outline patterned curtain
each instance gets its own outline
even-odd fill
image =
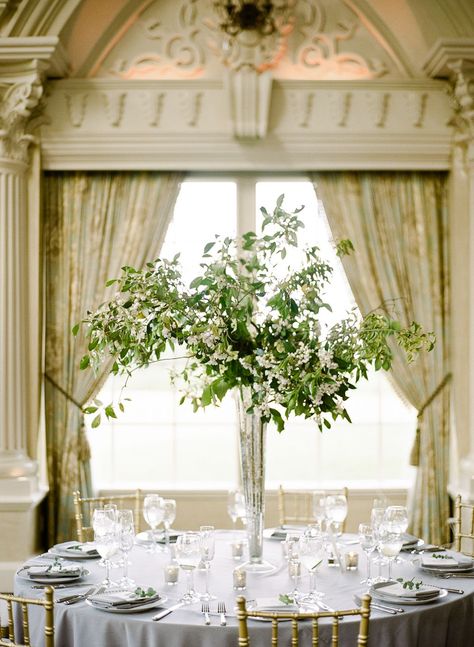
[[[86,496],[91,493],[90,452],[84,428],[82,408],[100,389],[112,365],[105,361],[99,374],[78,369],[80,360],[87,350],[87,340],[81,333],[75,338],[70,331],[85,315],[113,294],[113,287],[105,288],[106,279],[118,276],[122,265],[142,266],[145,262],[158,256],[176,200],[182,175],[174,173],[124,172],[59,172],[45,174],[43,187],[44,201],[45,297],[45,413],[47,462],[49,483],[48,538],[50,543],[73,537],[74,519],[72,492],[78,489]]]
[[[395,387],[418,411],[418,426],[412,462],[418,466],[411,508],[411,532],[428,541],[438,544],[448,541],[447,522],[449,514],[449,499],[447,490],[449,429],[450,417],[448,237],[447,178],[445,173],[416,172],[344,172],[316,174],[312,177],[317,195],[322,201],[335,239],[350,238],[356,251],[343,259],[344,268],[359,308],[364,315],[384,304],[391,304],[396,317],[407,323],[416,320],[427,330],[435,331],[437,342],[434,350],[419,357],[414,364],[407,365],[400,349],[394,348],[394,361],[391,377]]]

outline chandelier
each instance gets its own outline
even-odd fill
[[[286,19],[289,9],[290,2],[281,2],[277,3],[266,0],[214,0],[213,5],[220,19],[219,28],[233,38],[243,31],[255,31],[264,36],[268,36],[274,34],[278,29],[278,19],[282,17]]]

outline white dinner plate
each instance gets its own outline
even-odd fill
[[[437,574],[443,574],[470,573],[474,571],[474,563],[470,563],[463,566],[461,561],[457,567],[452,567],[438,568],[434,566],[426,566],[422,564],[422,560],[419,558],[417,558],[412,561],[412,564],[416,566],[422,570],[428,573]]]
[[[79,559],[83,560],[96,559],[100,558],[100,554],[94,555],[89,555],[80,551],[68,550],[68,546],[76,546],[80,542],[74,541],[70,541],[59,544],[57,544],[48,550],[49,553],[70,559]],[[91,548],[93,548],[93,544],[91,544]]]
[[[383,589],[383,587],[388,585],[384,582],[380,582],[373,585],[370,590],[370,594],[382,602],[386,602],[403,606],[408,605],[421,605],[430,604],[439,600],[447,596],[448,592],[444,589],[439,589],[438,595],[428,599],[415,599],[403,598],[399,596],[386,594],[378,591],[377,589]]]
[[[155,608],[160,607],[169,599],[165,596],[161,596],[159,600],[155,600],[151,602],[144,602],[143,604],[134,606],[133,608],[127,608],[127,609],[112,607],[105,607],[94,604],[90,599],[86,599],[86,603],[90,606],[95,609],[109,613],[122,614],[137,613],[149,610]]]
[[[50,584],[67,583],[81,580],[81,579],[86,576],[91,572],[86,569],[81,569],[80,573],[76,575],[57,577],[43,577],[39,576],[32,578],[28,576],[28,567],[22,567],[17,571],[16,575],[20,578],[34,584]]]

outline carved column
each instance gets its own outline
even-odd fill
[[[452,294],[453,336],[452,340],[453,372],[455,376],[454,391],[456,418],[456,435],[457,445],[454,449],[458,458],[457,465],[453,465],[452,486],[452,493],[462,493],[465,498],[474,499],[474,61],[457,61],[449,64],[452,75],[455,106],[452,123],[454,127],[453,158],[451,177],[451,202],[450,206],[453,242],[452,247]]]
[[[0,491],[36,488],[36,481],[30,482],[37,472],[36,463],[29,458],[27,448],[28,425],[31,424],[32,396],[29,386],[31,373],[35,368],[28,364],[29,353],[38,323],[38,313],[31,313],[29,306],[29,241],[30,237],[27,204],[28,189],[27,178],[29,148],[34,139],[28,130],[43,93],[40,62],[0,65],[0,316]]]

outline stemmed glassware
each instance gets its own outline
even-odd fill
[[[299,558],[300,536],[294,541],[289,542],[288,551],[288,573],[293,583],[293,589],[289,595],[296,601],[299,599],[300,595],[298,588],[298,582],[301,572],[301,563]]]
[[[323,490],[313,491],[312,502],[313,506],[313,515],[322,532],[324,522],[326,519],[326,494]]]
[[[408,526],[408,509],[404,506],[390,506],[386,508],[383,519],[383,522],[386,527],[395,533],[399,533],[403,538],[403,534],[406,533]],[[404,561],[397,555],[394,560],[395,563],[401,563]]]
[[[403,545],[403,540],[401,533],[393,531],[389,525],[382,523],[380,529],[379,547],[382,554],[383,555],[388,558],[388,580],[392,580],[392,563],[398,555]]]
[[[211,563],[215,553],[215,530],[214,526],[208,525],[200,526],[201,546],[201,560],[205,567],[205,593],[200,595],[200,599],[204,601],[209,601],[215,599],[217,597],[209,593],[209,575]]]
[[[231,490],[228,492],[227,503],[227,510],[233,524],[233,529],[235,533],[236,527],[236,523],[239,518],[244,519],[246,514],[245,509],[245,500],[242,491],[238,490]]]
[[[374,582],[381,581],[383,580],[382,573],[382,566],[387,563],[387,559],[382,554],[380,546],[381,527],[383,522],[385,512],[385,508],[373,507],[371,513],[371,523],[376,541],[376,546],[377,556],[372,561],[373,564],[378,564],[378,575],[376,578],[372,578]]]
[[[174,521],[176,517],[176,501],[173,499],[163,499],[163,504],[164,514],[163,519],[165,542],[165,549],[169,551],[169,533],[171,526]]]
[[[316,603],[324,594],[316,589],[316,569],[321,564],[323,559],[324,543],[322,536],[318,536],[310,533],[305,533],[299,540],[299,559],[304,568],[309,572],[309,593],[298,597],[298,602],[307,602]]]
[[[165,513],[164,511],[163,500],[158,494],[150,494],[145,496],[143,510],[144,519],[151,528],[152,543],[148,552],[159,552],[156,535],[156,530],[158,526],[163,520]]]
[[[134,588],[136,584],[134,580],[128,577],[128,555],[134,545],[135,533],[133,514],[133,510],[122,510],[117,513],[117,528],[119,540],[119,549],[123,556],[123,575],[119,582],[120,585],[126,588]]]
[[[177,537],[175,548],[175,554],[176,560],[185,573],[187,578],[187,589],[184,595],[182,596],[181,601],[189,604],[199,600],[199,597],[194,589],[194,580],[193,576],[194,572],[201,560],[201,537],[199,533],[193,532],[187,532]]]
[[[327,495],[325,502],[325,510],[329,525],[330,532],[334,527],[335,535],[342,535],[341,527],[347,516],[348,511],[347,500],[346,496],[341,494],[336,495]]]
[[[105,578],[103,584],[106,590],[116,584],[110,580],[110,575],[111,558],[118,550],[119,546],[119,542],[116,521],[115,510],[107,509],[96,509],[93,513],[92,525],[94,533],[94,541],[96,549],[103,559],[106,571]]]
[[[360,545],[366,555],[367,563],[367,574],[366,579],[362,580],[361,583],[365,583],[370,586],[373,582],[371,576],[371,556],[377,545],[377,539],[371,524],[361,523],[358,529]]]

